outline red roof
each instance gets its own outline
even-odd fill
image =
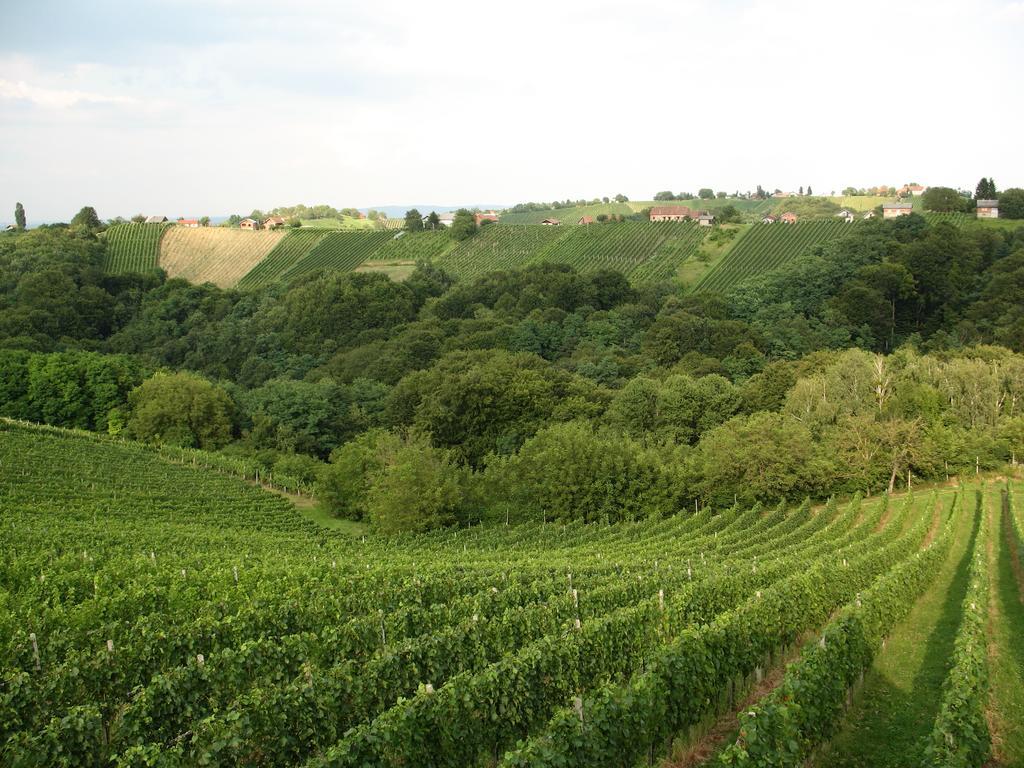
[[[693,218],[697,215],[688,206],[655,206],[650,209],[650,216],[684,216]]]
[[[579,218],[578,224],[585,225],[594,223],[595,220],[593,216],[586,215]]]
[[[783,220],[790,221],[796,221],[797,217],[795,213],[789,212],[784,212],[779,218]]]
[[[189,219],[179,218],[177,221],[178,224],[187,225],[198,225],[198,219]]]

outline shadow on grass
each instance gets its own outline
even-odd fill
[[[848,716],[847,726],[814,764],[820,766],[851,768],[900,768],[920,764],[925,739],[931,732],[941,701],[942,684],[948,672],[957,631],[960,625],[962,604],[967,591],[971,557],[977,537],[980,518],[976,515],[968,545],[957,564],[953,578],[939,608],[936,624],[927,638],[919,668],[912,679],[900,680],[898,670],[891,680],[875,668],[870,672]],[[900,661],[894,654],[913,654],[913,649],[898,649],[892,644],[879,654],[890,654],[890,661]]]

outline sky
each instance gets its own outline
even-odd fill
[[[12,220],[15,201],[24,203],[30,222],[68,220],[82,205],[93,205],[103,219],[140,213],[179,216],[224,215],[299,203],[362,207],[408,203],[453,205],[625,195],[648,200],[659,190],[683,191],[813,187],[815,192],[906,182],[972,188],[981,176],[993,176],[999,188],[1024,185],[1024,77],[1024,0],[862,0],[853,3],[824,0],[630,0],[521,0],[499,4],[451,0],[442,3],[227,0],[101,0],[0,2],[0,223]]]

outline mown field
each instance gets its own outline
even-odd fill
[[[313,525],[282,498],[229,475],[204,469],[201,453],[182,463],[138,445],[74,433],[0,423],[3,610],[0,614],[0,747],[7,765],[73,765],[536,766],[630,766],[691,752],[696,743],[708,765],[800,765],[826,740],[859,722],[845,715],[850,688],[883,667],[907,619],[940,585],[953,615],[942,644],[919,636],[919,644],[945,649],[937,686],[910,689],[932,697],[918,739],[893,747],[865,730],[849,749],[898,751],[899,765],[946,765],[954,751],[978,766],[987,758],[987,715],[1004,724],[1000,744],[1011,744],[1022,723],[1003,720],[988,697],[987,676],[1024,670],[1018,646],[997,646],[1000,667],[989,662],[987,607],[999,589],[1019,590],[999,568],[997,539],[1019,549],[1022,517],[1000,485],[789,507],[689,511],[643,523],[495,526],[390,539],[353,537]],[[941,587],[965,572],[959,588]],[[1006,765],[1024,754],[1002,753]]]
[[[799,221],[794,224],[754,224],[742,233],[731,248],[692,288],[692,292],[726,292],[748,278],[763,274],[777,268],[814,247],[843,236],[853,231],[857,224],[848,224],[836,219],[824,219],[808,221]]]
[[[287,230],[255,231],[209,227],[205,228],[190,228],[172,225],[166,232],[160,242],[159,266],[165,270],[170,277],[180,277],[197,284],[210,282],[222,287],[232,287],[275,249],[288,234]]]

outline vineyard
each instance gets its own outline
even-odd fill
[[[669,222],[653,224],[645,222],[622,222],[575,227],[541,227],[530,225],[507,225],[485,227],[476,237],[461,243],[437,260],[438,265],[459,277],[471,278],[489,271],[518,268],[532,263],[549,262],[566,263],[583,272],[605,269],[620,270],[635,283],[670,279],[680,264],[695,253],[707,231],[689,222]]]
[[[213,227],[193,228],[171,226],[161,240],[159,266],[165,270],[170,277],[179,277],[197,284],[210,282],[222,287],[232,287],[266,257],[287,236],[285,230],[251,231]]]
[[[0,749],[6,765],[113,765],[500,766],[633,766],[664,755],[734,708],[763,674],[802,647],[776,688],[743,710],[741,735],[723,739],[712,762],[725,765],[799,765],[842,724],[848,689],[884,650],[883,641],[948,563],[964,557],[971,574],[935,717],[925,724],[935,737],[920,746],[941,766],[952,751],[966,751],[975,766],[985,760],[987,731],[977,714],[984,705],[984,607],[989,595],[985,551],[1005,534],[1018,546],[1021,517],[1001,490],[954,490],[794,507],[704,510],[641,523],[497,526],[388,539],[347,537],[307,523],[286,501],[182,453],[165,455],[132,443],[0,422],[3,611],[0,615]]]
[[[779,267],[814,247],[831,241],[850,233],[857,224],[849,224],[833,219],[823,219],[791,224],[756,224],[751,226],[713,268],[693,288],[693,292],[714,292],[725,293],[748,278],[759,276]]]
[[[291,266],[277,275],[276,279],[288,282],[299,276],[323,269],[346,272],[351,271],[373,255],[375,251],[395,235],[389,231],[333,231],[328,234]]]
[[[113,225],[106,230],[106,253],[103,269],[110,274],[137,273],[158,268],[161,239],[170,224],[160,224],[122,223]]]
[[[400,237],[391,237],[371,255],[374,261],[404,261],[408,262],[425,261],[432,261],[438,258],[453,246],[455,242],[446,230],[407,233]]]
[[[257,288],[278,281],[283,275],[300,261],[328,235],[331,230],[325,229],[298,229],[288,231],[285,236],[264,259],[238,281],[237,287],[241,289]]]

